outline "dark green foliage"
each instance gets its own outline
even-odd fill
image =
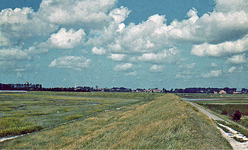
[[[233,119],[232,114],[234,114],[236,110],[239,110],[241,114],[241,115],[245,115],[248,114],[247,112],[248,108],[248,105],[240,104],[230,104],[220,105],[216,105],[212,103],[213,104],[206,104],[208,105],[202,104],[199,105],[206,107],[211,110],[219,114],[225,115],[229,116],[229,119]],[[241,117],[238,121],[237,119],[238,123],[239,123],[246,127],[248,127],[248,120],[246,119],[241,119]],[[228,112],[227,113],[227,114],[224,113]]]
[[[236,121],[240,120],[241,116],[242,116],[240,111],[238,110],[237,109],[233,115],[232,114],[232,118],[235,122]]]
[[[222,129],[223,131],[227,133],[228,132],[229,132],[231,131],[226,128],[222,126],[217,123],[216,123],[218,127]]]
[[[221,114],[224,115],[228,115],[228,113],[226,109],[224,109]]]

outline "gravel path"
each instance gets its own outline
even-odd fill
[[[226,122],[226,121],[219,117],[213,114],[198,106],[191,102],[187,102],[196,107],[201,111],[208,116],[209,116],[210,119],[216,120],[220,120]]]
[[[248,138],[243,135],[237,131],[236,131],[229,127],[225,126],[221,124],[218,124],[228,129],[231,132],[224,132],[221,128],[217,127],[220,131],[223,137],[226,138],[229,143],[230,143],[234,150],[248,150]],[[196,105],[193,103],[188,101],[188,103],[189,103],[197,108],[202,112],[207,115],[210,119],[217,120],[219,120],[224,121],[228,123],[228,122],[217,116]],[[247,142],[239,142],[235,140],[234,140],[233,136],[234,137],[245,140]]]

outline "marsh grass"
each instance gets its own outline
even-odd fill
[[[124,93],[95,93],[91,94],[81,93],[55,92],[29,92],[24,94],[16,93],[0,93],[0,120],[3,122],[10,122],[7,126],[4,123],[0,124],[1,134],[0,136],[8,136],[20,134],[24,131],[31,132],[57,125],[68,121],[84,117],[90,115],[94,115],[105,110],[115,109],[119,107],[131,105],[143,101],[150,101],[152,97],[156,97],[158,95],[146,94]],[[130,96],[133,99],[129,99]],[[99,105],[92,105],[97,104]],[[14,120],[16,121],[9,121]]]
[[[34,123],[23,123],[20,119],[16,118],[1,118],[0,121],[0,137],[5,137],[11,135],[19,135],[28,133],[38,131],[44,128],[41,127],[41,126],[33,124]]]
[[[65,120],[72,120],[80,118],[81,118],[85,115],[73,115],[71,116],[65,117]]]
[[[50,130],[46,130],[19,138],[11,141],[4,142],[0,147],[6,149],[58,149],[139,149],[231,149],[230,145],[221,135],[213,121],[200,112],[195,109],[185,101],[174,95],[169,94],[161,96],[161,95],[152,101],[141,102],[111,110],[83,120],[79,120],[73,123],[57,127]]]

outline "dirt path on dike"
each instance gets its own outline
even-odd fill
[[[230,128],[225,126],[225,127],[229,129],[230,132],[227,133],[222,130],[221,128],[217,127],[220,131],[223,137],[226,138],[229,143],[230,143],[234,150],[240,150],[244,149],[248,150],[248,141],[244,142],[239,142],[233,139],[234,135],[236,137],[240,137],[244,139],[244,140],[248,140],[248,138],[244,136],[238,132]],[[202,112],[207,115],[210,119],[217,120],[228,122],[223,119],[213,114],[198,106],[191,102],[187,101],[189,103],[197,108]]]

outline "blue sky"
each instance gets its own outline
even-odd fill
[[[192,87],[227,87],[248,88],[247,82],[248,68],[247,62],[248,42],[248,0],[242,0],[166,0],[69,0],[65,1],[57,0],[0,0],[1,5],[0,20],[0,83],[23,83],[27,82],[43,84],[44,87],[72,87],[76,84],[82,86],[116,87],[141,88],[167,88],[165,89]]]

